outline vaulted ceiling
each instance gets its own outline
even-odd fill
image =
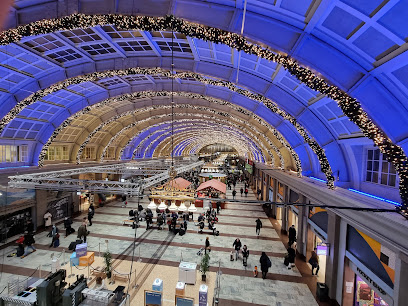
[[[354,148],[373,144],[339,107],[338,101],[309,87],[280,63],[235,49],[225,43],[165,30],[122,29],[113,24],[100,24],[76,29],[55,31],[22,39],[0,47],[0,117],[9,116],[15,105],[42,89],[43,94],[16,114],[5,125],[1,135],[2,143],[29,143],[32,154],[31,164],[38,163],[45,145],[68,144],[70,148],[70,160],[75,162],[86,145],[97,146],[97,159],[106,157],[107,146],[114,147],[116,157],[129,158],[133,157],[167,155],[171,153],[169,146],[171,112],[170,95],[160,96],[162,92],[171,92],[171,53],[174,52],[174,91],[185,95],[174,95],[175,129],[175,155],[186,155],[217,138],[258,161],[271,163],[277,167],[289,168],[318,176],[323,159],[316,155],[317,150],[306,141],[303,131],[321,148],[333,172],[338,172],[340,181],[352,182],[362,170],[358,163],[362,151]],[[249,41],[285,56],[289,56],[350,96],[357,99],[368,116],[395,145],[407,150],[408,122],[407,101],[408,87],[407,22],[408,4],[404,1],[308,0],[302,1],[288,0],[262,1],[248,0],[243,34]],[[245,1],[196,1],[68,0],[62,1],[22,0],[15,2],[5,27],[12,28],[35,21],[66,16],[74,13],[144,15],[161,17],[170,14],[185,20],[240,34]],[[70,84],[51,92],[43,91],[59,82],[95,72],[122,71],[134,67],[150,68],[141,73],[108,74]],[[147,93],[139,97],[123,96],[139,92]],[[269,101],[289,118],[270,107]],[[88,112],[77,113],[88,107],[93,107]],[[211,80],[221,80],[229,84],[215,83]],[[268,100],[257,99],[256,93]]]

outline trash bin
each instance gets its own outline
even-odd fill
[[[325,283],[323,283],[317,282],[316,295],[320,302],[321,301],[327,301],[329,297],[328,298],[328,293],[329,289]]]

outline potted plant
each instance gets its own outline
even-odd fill
[[[204,256],[202,258],[200,266],[200,270],[202,274],[202,281],[206,281],[206,273],[209,269],[209,261],[210,259],[209,254],[204,254]]]
[[[103,255],[105,262],[105,271],[107,278],[111,279],[112,267],[112,257],[110,252],[106,251]]]

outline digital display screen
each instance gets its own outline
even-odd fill
[[[317,249],[316,251],[317,255],[322,255],[327,256],[328,254],[328,246],[326,245],[319,245],[318,244]]]

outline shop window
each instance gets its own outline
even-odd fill
[[[374,149],[370,150],[367,150],[367,154],[366,173],[365,181],[389,186],[396,187],[397,183],[397,174],[395,169],[392,163],[388,162],[380,151],[379,149]]]
[[[28,160],[28,146],[26,145],[0,145],[0,162],[27,162]]]
[[[109,147],[107,151],[106,158],[109,159],[114,159],[115,157],[115,149],[117,148],[113,147]]]
[[[356,276],[356,283],[355,304],[353,305],[358,306],[368,305],[373,306],[388,306],[389,304],[384,301],[374,290],[372,290],[370,286],[360,278],[361,277]]]
[[[50,146],[46,154],[45,159],[46,160],[53,161],[57,161],[68,160],[68,147],[66,146]]]
[[[95,159],[96,157],[96,152],[95,147],[86,147],[83,152],[81,158],[84,159]]]

